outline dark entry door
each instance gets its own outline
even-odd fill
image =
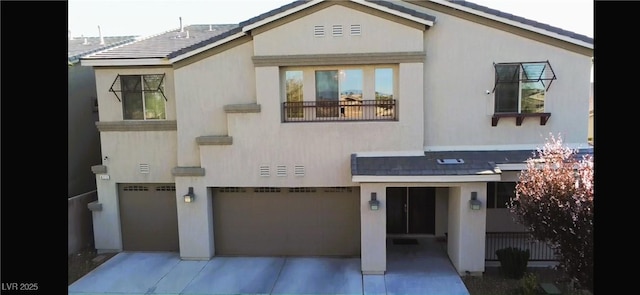
[[[427,187],[389,187],[386,192],[387,194],[387,234],[435,234],[435,189]]]

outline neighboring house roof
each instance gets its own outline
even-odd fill
[[[177,29],[139,40],[134,43],[81,58],[86,61],[93,60],[148,59],[162,60],[150,64],[169,64],[240,37],[245,35],[247,31],[319,3],[324,2],[320,0],[298,0],[282,6],[237,24],[199,25],[193,25],[186,27],[182,33]],[[593,46],[593,39],[589,37],[520,17],[466,1],[454,0],[430,0],[435,3],[464,8],[479,14],[490,15],[496,19],[509,24],[514,22],[548,32],[570,38]],[[354,2],[379,9],[430,25],[435,21],[435,17],[419,10],[400,5],[398,1],[380,0],[350,0]],[[186,39],[186,31],[190,33]]]
[[[209,40],[214,39],[222,34],[238,27],[238,24],[220,24],[218,25],[193,25],[187,26],[182,29],[177,29],[169,31],[156,35],[141,39],[136,42],[120,47],[90,55],[82,59],[129,59],[152,58],[164,58],[168,56],[172,53],[186,48],[190,48],[194,45]]]
[[[384,156],[378,157],[351,155],[351,175],[392,176],[420,176],[457,175],[489,175],[502,173],[497,164],[524,164],[528,159],[533,158],[537,154],[535,150],[507,150],[503,151],[426,151],[423,156]],[[593,147],[584,149],[579,149],[575,156],[579,161],[585,155],[593,155]],[[444,160],[445,163],[439,163],[439,159]],[[461,159],[463,161],[458,164],[457,159]],[[452,161],[454,163],[446,163]]]
[[[68,40],[68,62],[71,64],[77,63],[81,57],[103,50],[126,44],[136,40],[137,36],[113,36],[111,37],[102,37],[104,42],[101,44],[101,37],[76,37]]]

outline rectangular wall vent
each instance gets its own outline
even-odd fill
[[[357,36],[361,35],[361,25],[359,24],[352,24],[350,28],[350,34],[353,36]]]
[[[259,167],[259,172],[261,177],[269,177],[270,175],[270,167],[267,165],[263,165]]]
[[[276,175],[279,177],[286,177],[287,175],[287,170],[286,166],[282,165],[278,165],[276,169]]]
[[[314,36],[317,37],[324,37],[325,33],[324,26],[319,25],[315,25],[317,26],[314,26]]]
[[[147,174],[151,171],[150,170],[149,164],[139,164],[139,172],[143,174]]]
[[[304,176],[305,174],[305,167],[301,165],[298,165],[294,166],[294,175],[297,176]]]
[[[341,25],[333,25],[332,28],[332,35],[335,37],[339,37],[343,36],[343,26]]]

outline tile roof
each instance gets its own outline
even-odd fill
[[[104,44],[100,44],[100,37],[75,37],[72,39],[68,40],[68,59],[69,63],[75,63],[82,57],[95,52],[128,43],[134,41],[138,36],[112,36],[110,37],[103,37]]]
[[[500,174],[501,172],[496,168],[496,164],[522,164],[535,155],[536,150],[511,150],[509,151],[447,151],[425,152],[424,156],[392,156],[370,157],[366,156],[360,157],[353,153],[351,157],[351,169],[352,175],[397,176],[426,176],[449,175],[475,175]],[[589,154],[593,156],[593,148],[579,149],[575,157],[581,159],[583,155]],[[457,164],[442,164],[438,163],[438,159],[462,159],[464,162]]]
[[[192,25],[185,27],[182,33],[177,29],[146,38],[125,46],[84,57],[82,59],[129,59],[152,58],[173,58],[216,42],[230,36],[241,32],[243,27],[253,24],[291,9],[310,2],[310,0],[297,0],[237,24]],[[530,20],[466,1],[456,0],[446,0],[452,3],[461,5],[469,8],[529,25],[555,33],[593,44],[593,39],[588,37]],[[434,21],[435,17],[413,9],[394,3],[396,1],[380,0],[364,0],[366,1],[422,19]],[[190,33],[186,39],[186,31]],[[208,31],[211,26],[212,30]]]
[[[97,53],[82,59],[126,59],[149,58],[163,58],[169,56],[172,52],[177,52],[185,48],[190,48],[194,45],[213,39],[233,29],[239,28],[237,24],[220,24],[216,25],[192,25],[184,27],[183,30],[177,29],[169,31],[142,39],[128,45]]]
[[[551,32],[564,36],[576,39],[584,42],[590,44],[594,44],[593,38],[580,34],[579,34],[546,24],[504,12],[484,6],[473,3],[468,1],[460,0],[446,0],[449,2],[460,5],[482,12],[510,20],[518,22],[523,24],[528,25]]]

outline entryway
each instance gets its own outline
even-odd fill
[[[435,235],[435,188],[431,187],[386,187],[387,213],[387,234],[394,235]]]

